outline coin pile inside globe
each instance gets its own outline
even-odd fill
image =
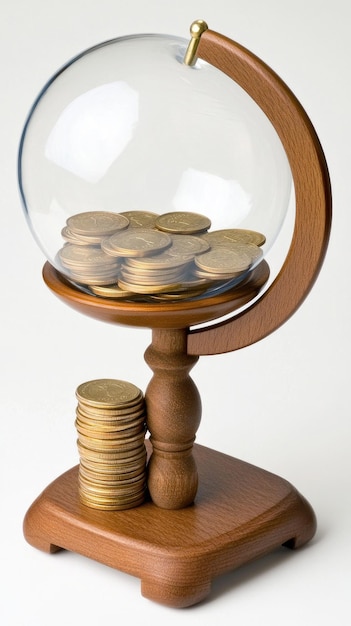
[[[76,390],[78,405],[76,411],[76,427],[78,435],[77,442],[80,460],[79,469],[79,492],[82,503],[92,508],[107,510],[121,510],[136,507],[144,502],[146,491],[146,457],[145,436],[146,428],[145,403],[142,391],[129,382],[112,379],[100,379],[82,383]]]
[[[65,242],[57,255],[57,263],[68,277],[94,294],[105,298],[124,299],[144,298],[165,300],[195,297],[241,277],[263,257],[261,246],[265,243],[265,235],[252,230],[234,229],[210,230],[211,222],[207,216],[191,212],[172,212],[159,215],[148,211],[130,211],[119,213],[104,211],[91,211],[69,217],[61,233]]]

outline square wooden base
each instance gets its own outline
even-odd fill
[[[49,485],[30,507],[24,519],[24,534],[27,541],[36,548],[49,552],[65,549],[78,553],[140,578],[142,595],[157,602],[173,607],[185,607],[198,603],[210,593],[212,579],[266,553],[282,545],[292,548],[299,547],[311,539],[315,532],[316,522],[312,508],[290,483],[275,475],[232,457],[196,444],[194,450],[199,476],[199,490],[194,504],[181,510],[163,510],[147,500],[143,505],[129,510],[113,512],[97,511],[80,503],[78,487],[78,466],[72,468]]]

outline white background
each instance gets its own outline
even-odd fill
[[[351,13],[349,0],[204,0],[168,2],[163,0],[90,0],[17,0],[2,3],[0,24],[1,70],[0,127],[0,177],[2,224],[1,261],[1,458],[1,579],[0,620],[3,626],[90,625],[166,619],[167,624],[213,624],[217,619],[244,625],[349,624],[351,498],[350,493],[350,281],[349,234],[351,230],[350,23]],[[51,294],[40,277],[44,259],[30,233],[19,200],[16,169],[18,143],[26,115],[39,90],[56,69],[83,49],[107,39],[133,33],[158,32],[187,37],[192,20],[204,18],[210,27],[243,44],[271,66],[293,90],[312,120],[327,157],[333,188],[334,218],[329,250],[319,278],[303,306],[280,330],[257,344],[235,353],[201,358],[192,372],[203,400],[203,417],[196,441],[260,466],[289,480],[311,503],[318,517],[318,533],[307,547],[293,553],[284,549],[214,582],[212,596],[203,604],[180,611],[153,603],[141,597],[139,580],[72,553],[63,552],[50,556],[31,547],[22,536],[22,521],[27,508],[46,485],[78,461],[74,423],[75,389],[79,383],[97,377],[125,378],[145,389],[151,374],[142,356],[150,340],[150,331],[100,323],[71,310]]]

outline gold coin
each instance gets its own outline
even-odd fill
[[[129,467],[130,464],[144,462],[146,454],[145,440],[143,440],[135,450],[125,451],[115,450],[111,452],[97,453],[85,448],[78,439],[78,449],[81,459],[84,464],[88,464],[90,469],[100,468],[100,472],[105,470],[102,468],[106,468],[106,472],[110,472],[111,468],[118,466],[121,467]]]
[[[85,478],[85,476],[79,474],[79,485],[86,495],[99,499],[115,499],[119,501],[133,497],[138,493],[138,494],[145,489],[146,483],[145,473],[142,473],[138,480],[134,483],[130,482],[130,484],[127,483],[119,485],[112,485],[108,484],[104,485],[99,483],[91,482]]]
[[[123,441],[128,437],[140,434],[144,435],[146,431],[145,428],[145,422],[142,420],[134,426],[126,425],[115,427],[112,429],[102,429],[101,427],[87,426],[86,423],[76,420],[75,424],[78,434],[87,437],[91,437],[104,443],[101,445],[107,445],[106,440],[110,442],[115,442],[117,448],[119,442]]]
[[[102,211],[90,211],[77,214],[68,218],[66,224],[72,232],[82,235],[91,235],[108,236],[120,230],[126,229],[129,224],[128,218],[117,213]]]
[[[148,211],[134,210],[127,211],[119,213],[128,218],[129,222],[129,228],[151,228],[155,227],[156,217],[157,219],[158,214],[153,212]]]
[[[121,462],[111,463],[106,462],[97,464],[98,463],[92,463],[89,459],[81,458],[80,463],[80,467],[84,467],[86,471],[91,472],[91,475],[96,475],[98,480],[105,476],[107,480],[126,480],[135,478],[141,475],[146,470],[146,455],[143,457],[133,462],[131,462],[126,464]]]
[[[100,466],[113,467],[117,464],[121,464],[125,466],[129,463],[137,462],[140,460],[141,456],[146,454],[146,450],[144,440],[140,442],[140,444],[133,449],[127,450],[99,451],[93,450],[83,445],[79,438],[77,444],[79,453],[82,459],[84,458],[84,463],[97,464]]]
[[[141,471],[139,476],[129,480],[127,479],[123,481],[114,481],[110,480],[105,483],[98,477],[96,481],[91,477],[89,473],[85,473],[79,467],[79,477],[81,482],[83,483],[86,490],[94,492],[98,495],[100,493],[108,493],[110,496],[125,495],[139,491],[140,487],[145,485],[145,472]]]
[[[133,290],[137,293],[142,294],[154,294],[172,291],[176,290],[180,283],[175,284],[155,285],[147,285],[131,284],[119,279],[118,283],[121,287],[121,288]]]
[[[93,484],[110,490],[111,489],[120,487],[121,490],[120,495],[124,495],[122,490],[124,487],[125,494],[128,490],[134,493],[140,488],[141,484],[145,485],[145,473],[143,476],[143,483],[140,482],[140,475],[132,479],[120,480],[119,481],[118,476],[116,480],[112,475],[110,480],[105,480],[105,478],[91,478],[89,474],[82,471],[80,471],[79,479],[83,484],[87,484],[89,480]],[[115,496],[119,494],[115,492]]]
[[[110,408],[105,407],[101,409],[97,406],[90,405],[79,402],[76,411],[76,415],[88,421],[93,421],[109,423],[110,422],[119,422],[123,423],[130,422],[146,413],[144,402],[135,404],[118,405],[118,408],[114,407]],[[124,408],[119,408],[120,406]]]
[[[96,412],[101,415],[105,415],[109,416],[114,415],[121,415],[132,412],[144,406],[145,399],[143,393],[139,388],[139,393],[135,395],[135,397],[128,402],[123,404],[118,403],[116,398],[116,403],[114,404],[104,406],[104,405],[99,406],[90,401],[87,402],[84,398],[79,398],[79,407],[88,412]],[[101,379],[104,380],[111,380],[109,379]]]
[[[117,277],[121,266],[117,264],[113,265],[109,264],[108,266],[104,267],[99,267],[101,266],[83,268],[79,267],[75,268],[76,267],[67,268],[70,275],[74,275],[85,279],[92,282],[95,280],[98,282],[102,279],[105,280],[110,277],[110,281]]]
[[[172,250],[173,245],[171,247],[156,255],[136,259],[132,258],[125,260],[125,264],[129,267],[135,268],[139,270],[160,270],[171,269],[179,267],[184,267],[192,261],[194,254],[186,253],[182,253]]]
[[[79,245],[90,245],[94,244],[99,245],[100,241],[101,241],[101,237],[86,237],[80,236],[74,233],[66,226],[61,230],[61,235],[65,241]]]
[[[241,272],[247,270],[252,264],[257,254],[258,247],[253,244],[236,244],[236,246],[232,245],[230,248],[220,247],[213,248],[209,251],[200,256],[195,258],[195,262],[196,266],[203,270],[210,272],[212,274],[231,274]]]
[[[160,267],[152,267],[152,264],[148,267],[146,263],[144,267],[137,267],[130,264],[127,259],[122,263],[121,268],[121,272],[137,278],[150,278],[155,277],[157,278],[162,276],[167,277],[177,276],[183,273],[188,265],[189,267],[189,261],[180,265],[175,264],[175,266],[165,264],[163,268],[160,264]],[[151,259],[155,257],[143,257],[144,259],[147,258]],[[163,257],[164,253],[161,253]]]
[[[163,250],[170,246],[172,241],[169,235],[156,230],[145,228],[132,228],[124,232],[118,233],[105,240],[101,243],[102,250],[108,250],[108,254],[112,254],[113,249],[116,256],[133,257],[144,256],[154,254]]]
[[[104,492],[108,497],[120,495],[122,498],[128,494],[135,493],[145,486],[146,482],[146,464],[140,467],[138,475],[134,472],[129,474],[119,474],[117,470],[115,475],[109,474],[104,483],[105,478],[103,474],[95,476],[81,466],[79,466],[79,480],[85,491],[95,492],[97,496],[102,495]]]
[[[114,484],[110,482],[105,484],[101,482],[90,481],[84,474],[79,474],[79,485],[86,495],[103,499],[107,498],[110,499],[117,499],[121,501],[124,499],[129,499],[138,493],[138,494],[145,489],[146,481],[145,472],[143,472],[135,482],[126,482],[118,484],[118,481]]]
[[[79,475],[87,481],[100,485],[104,485],[108,487],[125,487],[138,484],[138,483],[142,478],[145,483],[145,474],[146,464],[141,465],[140,472],[134,472],[133,476],[126,474],[120,474],[117,467],[116,472],[105,475],[87,469],[81,462],[79,469]]]
[[[116,468],[114,473],[111,472],[107,474],[101,473],[97,473],[88,469],[81,463],[79,467],[79,478],[85,487],[93,489],[95,486],[103,491],[106,491],[111,488],[118,489],[125,492],[138,489],[142,483],[145,483],[146,467],[146,463],[140,464],[139,470],[134,470],[128,473],[119,473],[119,468]]]
[[[89,288],[90,283],[93,282],[96,286],[100,285],[102,287],[111,283],[112,280],[117,280],[119,273],[117,272],[114,273],[105,277],[96,277],[98,276],[90,277],[83,274],[77,274],[73,272],[69,271],[68,274],[71,280],[72,280],[78,284],[83,285]]]
[[[122,456],[118,455],[114,452],[110,453],[103,453],[106,458],[100,459],[91,458],[82,453],[80,456],[80,462],[88,469],[93,472],[97,472],[101,474],[105,473],[109,476],[114,470],[123,471],[123,473],[134,472],[132,466],[136,465],[138,467],[144,465],[147,457],[147,452],[144,442],[143,445],[133,451],[129,451],[129,456]]]
[[[101,409],[97,407],[84,404],[80,402],[76,410],[76,414],[83,417],[85,419],[91,419],[100,421],[119,421],[121,422],[130,421],[137,417],[141,416],[145,411],[144,399],[134,404],[128,404],[126,408],[109,408]]]
[[[146,485],[136,491],[124,496],[117,496],[106,492],[102,494],[90,492],[86,490],[84,485],[80,485],[80,496],[84,503],[97,508],[102,508],[108,510],[113,510],[131,508],[144,501],[146,490]]]
[[[182,300],[188,300],[192,298],[196,297],[204,293],[205,289],[192,290],[182,292],[166,293],[151,296],[153,300],[161,302],[163,301]]]
[[[162,272],[163,275],[168,271],[175,271],[177,272],[182,271],[192,262],[192,258],[185,254],[183,257],[178,257],[168,254],[168,250],[154,256],[136,258],[128,258],[123,261],[121,268],[127,270],[136,274],[134,275],[151,275],[153,274],[158,275]]]
[[[223,230],[211,231],[204,234],[201,236],[212,246],[226,245],[228,244],[237,243],[254,244],[261,247],[266,241],[266,237],[262,233],[251,230],[243,229],[221,229]]]
[[[116,426],[105,428],[101,428],[101,426],[97,424],[93,424],[87,425],[87,423],[81,421],[78,417],[74,423],[79,434],[82,434],[87,437],[91,437],[94,439],[100,440],[106,439],[115,440],[117,445],[117,441],[124,441],[130,437],[138,434],[143,435],[145,432],[145,420],[143,416],[137,420]]]
[[[126,503],[119,504],[115,502],[110,503],[112,504],[104,503],[98,503],[92,502],[89,498],[85,498],[83,494],[80,494],[80,499],[82,504],[87,507],[92,508],[103,511],[119,511],[126,510],[137,507],[144,503],[145,499],[145,495],[143,494],[139,497]]]
[[[117,469],[115,476],[112,473],[105,477],[104,474],[96,474],[93,472],[88,471],[80,464],[79,471],[80,477],[82,478],[84,483],[88,486],[100,487],[102,489],[106,488],[120,491],[122,495],[129,491],[136,491],[141,485],[145,483],[145,463],[140,466],[140,470],[138,475],[131,477],[126,474],[124,476],[119,474]]]
[[[79,433],[79,440],[86,448],[97,451],[104,452],[114,449],[119,450],[131,450],[142,445],[144,442],[145,431],[139,431],[129,436],[125,436],[107,440],[102,440],[100,436],[94,438],[90,433],[87,437],[85,434]]]
[[[121,269],[119,278],[121,278],[127,282],[136,283],[136,284],[145,282],[151,284],[162,284],[168,284],[178,282],[188,274],[189,262],[184,265],[180,265],[173,268],[154,268],[150,269],[144,268],[135,268],[128,265],[130,264],[125,264]]]
[[[94,294],[105,298],[118,299],[127,298],[133,294],[133,292],[121,289],[117,284],[113,285],[109,284],[105,286],[97,285],[93,285],[89,284],[89,288]]]
[[[121,405],[125,406],[133,403],[142,396],[141,390],[133,384],[122,380],[114,379],[98,379],[85,382],[78,386],[76,393],[78,401],[82,400],[86,404],[92,406],[112,408]]]
[[[81,286],[85,288],[89,288],[90,281],[78,276],[70,275],[70,279],[74,281],[76,284]],[[94,282],[98,287],[97,282],[102,287],[108,285],[111,281],[111,277],[104,279],[95,279]],[[118,276],[114,276],[115,280]]]
[[[240,276],[243,274],[243,270],[236,272],[229,272],[227,271],[222,273],[218,271],[216,273],[204,270],[198,268],[193,270],[194,277],[201,279],[206,280],[208,284],[215,282],[215,283],[226,281],[230,278],[235,278]]]
[[[82,420],[80,416],[76,418],[75,424],[78,431],[81,431],[88,435],[94,436],[95,432],[100,438],[108,437],[112,438],[117,437],[126,436],[126,431],[131,428],[135,429],[139,426],[139,430],[134,431],[137,433],[145,430],[143,427],[145,423],[145,415],[143,415],[138,420],[134,420],[131,422],[119,424],[116,426],[115,422],[111,425],[105,423],[101,424],[94,422],[89,423]]]
[[[146,461],[138,469],[128,472],[120,472],[118,468],[114,468],[113,471],[107,472],[100,474],[96,472],[95,468],[91,470],[87,465],[83,465],[83,461],[81,461],[79,471],[89,479],[92,475],[96,481],[102,481],[106,480],[106,484],[113,482],[117,483],[117,481],[122,484],[128,481],[132,481],[139,478],[146,470]]]
[[[132,489],[128,492],[124,493],[123,492],[119,493],[112,490],[105,490],[101,493],[94,491],[87,491],[82,484],[80,487],[80,493],[86,497],[89,501],[97,504],[99,509],[102,504],[104,506],[109,505],[116,509],[117,505],[119,507],[128,508],[129,505],[139,501],[140,497],[145,496],[146,490],[146,484],[139,486],[138,489]]]
[[[169,253],[173,255],[188,255],[192,257],[196,255],[201,254],[209,250],[210,245],[204,237],[193,235],[172,234],[172,244],[169,249]]]
[[[59,250],[58,256],[62,263],[66,266],[78,269],[79,267],[90,268],[93,266],[102,266],[116,262],[109,256],[99,247],[88,246],[84,246],[73,244],[68,244]]]
[[[120,265],[109,265],[105,267],[99,267],[101,266],[83,268],[79,267],[72,267],[66,268],[70,275],[74,275],[78,277],[83,278],[91,284],[96,280],[97,284],[102,278],[104,281],[108,278],[110,278],[110,283],[117,280],[118,274],[120,269]]]
[[[108,510],[123,510],[137,506],[144,501],[146,492],[146,485],[144,488],[125,496],[118,496],[106,494],[100,494],[87,493],[82,490],[80,491],[80,495],[82,503],[88,506],[99,509]]]
[[[90,508],[107,511],[119,511],[134,508],[142,504],[145,500],[146,488],[137,495],[130,496],[128,499],[124,498],[118,498],[114,497],[110,498],[106,497],[98,498],[89,494],[80,491],[80,499],[82,504]]]
[[[117,253],[115,248],[110,242],[109,238],[104,238],[101,242],[101,248],[106,254],[113,258],[119,259],[123,259],[123,255],[118,253]]]
[[[77,245],[90,245],[99,246],[102,239],[106,235],[82,235],[75,233],[66,226],[62,229],[61,234],[64,240],[69,243],[73,243]]]
[[[211,222],[209,218],[203,215],[191,212],[181,212],[171,212],[160,215],[156,221],[156,227],[160,230],[170,233],[181,234],[191,234],[200,233],[208,230],[211,226]]]
[[[145,274],[140,274],[127,271],[122,269],[119,276],[119,280],[123,281],[130,284],[135,284],[141,286],[149,286],[147,285],[156,286],[160,285],[180,283],[186,275],[183,269],[175,271],[162,271],[158,270],[157,273]]]
[[[120,415],[116,415],[113,411],[111,416],[102,415],[96,413],[96,409],[90,412],[86,411],[81,406],[76,409],[76,416],[82,423],[93,424],[100,428],[114,427],[120,425],[120,426],[129,424],[146,417],[145,407],[141,407],[138,411],[133,409],[133,412]]]

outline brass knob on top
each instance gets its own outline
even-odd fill
[[[184,58],[184,64],[191,66],[195,64],[197,59],[196,54],[197,50],[200,40],[201,36],[208,28],[207,23],[203,20],[195,20],[191,25],[190,29],[191,39],[188,45]]]

